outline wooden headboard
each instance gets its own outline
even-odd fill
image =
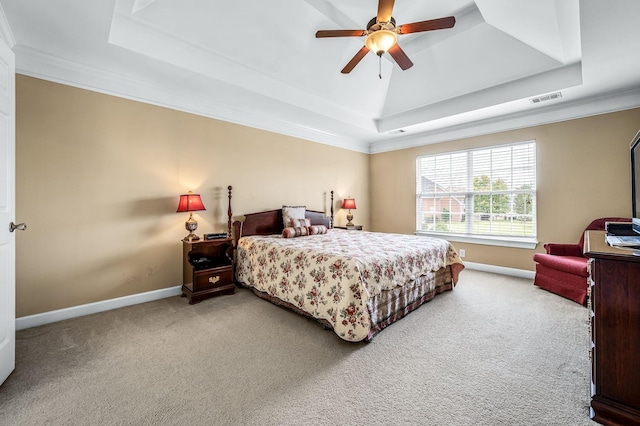
[[[246,214],[244,221],[233,221],[233,236],[235,244],[242,236],[259,235],[266,235],[281,234],[284,228],[283,222],[282,209],[275,209],[266,211]],[[305,217],[309,218],[312,225],[324,225],[330,228],[333,226],[333,191],[331,191],[331,217],[326,217],[325,212],[309,210],[306,210]]]

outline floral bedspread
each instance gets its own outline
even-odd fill
[[[368,297],[403,284],[429,272],[451,264],[454,284],[463,265],[454,247],[446,240],[418,236],[332,229],[326,234],[284,239],[280,236],[253,236],[241,238],[238,243],[236,277],[239,282],[287,302],[317,318],[325,319],[331,323],[336,334],[348,341],[359,341],[366,338],[371,326],[367,305]]]

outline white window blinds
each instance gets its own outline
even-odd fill
[[[534,141],[522,143],[496,146],[463,151],[418,157],[416,161],[416,231],[421,232],[431,232],[467,235],[507,237],[536,237],[536,146]]]

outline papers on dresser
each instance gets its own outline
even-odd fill
[[[606,240],[609,245],[615,247],[640,247],[640,235],[636,236],[623,236],[607,235]]]

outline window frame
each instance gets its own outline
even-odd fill
[[[415,235],[421,235],[442,238],[453,241],[487,245],[532,249],[538,245],[537,234],[537,145],[535,140],[529,140],[518,142],[493,145],[439,153],[420,155],[416,157],[416,183],[415,192],[416,196]],[[437,191],[429,192],[420,187],[419,181],[424,178],[422,171],[422,162],[426,159],[464,154],[466,159],[467,180],[473,180],[473,162],[470,158],[473,152],[509,148],[533,144],[534,157],[535,161],[533,168],[533,204],[531,213],[533,229],[533,235],[527,236],[488,234],[461,233],[435,230],[424,230],[420,229],[424,215],[422,214],[423,198],[426,193],[436,194]],[[485,194],[481,191],[470,189],[460,192],[454,191],[444,192],[447,197],[454,198],[456,194],[465,196],[465,217],[469,205],[473,204],[474,195],[494,195],[507,194],[515,197],[522,189],[512,189],[504,191],[492,191]],[[489,163],[492,168],[495,160],[491,158]],[[514,171],[512,156],[510,167]],[[473,185],[469,181],[468,185]]]

